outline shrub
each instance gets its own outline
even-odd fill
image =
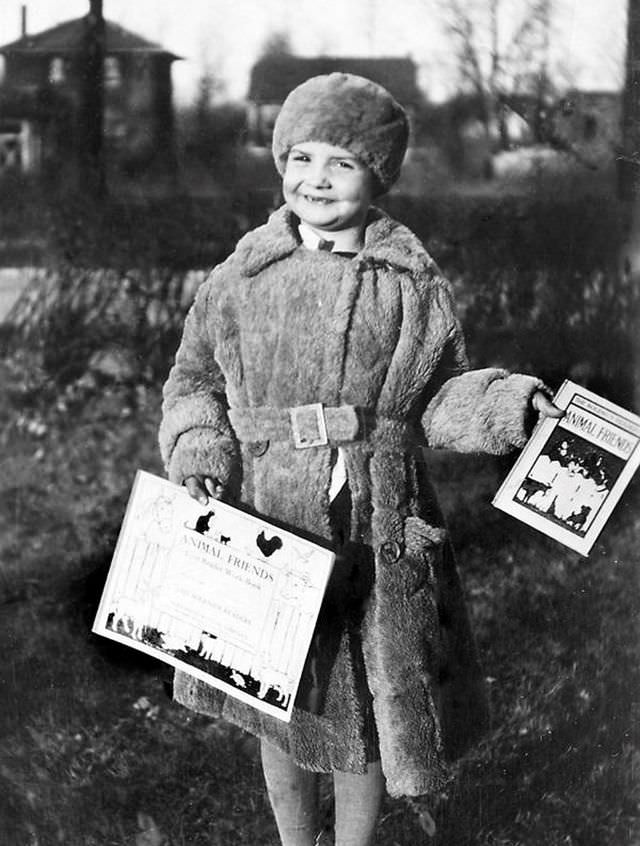
[[[473,365],[498,365],[539,374],[554,387],[567,376],[624,404],[630,400],[633,376],[631,352],[638,295],[615,267],[615,250],[620,238],[620,220],[615,202],[605,196],[559,200],[523,197],[473,198],[450,195],[425,199],[392,194],[383,201],[386,208],[419,235],[454,287]],[[58,203],[56,214],[49,212],[50,271],[42,288],[39,281],[21,305],[20,336],[41,350],[46,368],[59,379],[74,378],[100,349],[129,348],[140,364],[140,373],[163,374],[176,347],[194,281],[189,271],[202,271],[227,257],[242,232],[264,221],[275,200],[271,190],[257,191],[248,184],[229,195],[195,199],[184,197],[128,202],[114,199],[97,208],[75,194]]]
[[[140,383],[162,379],[178,344],[185,315],[197,288],[204,278],[205,271],[176,272],[165,269],[134,269],[123,274],[114,270],[89,270],[65,265],[52,272],[36,274],[14,313],[14,334],[12,342],[23,344],[39,355],[45,372],[59,384],[65,385],[91,372],[95,378]]]
[[[384,205],[419,235],[453,285],[473,365],[480,366],[491,364],[538,373],[554,387],[567,376],[626,405],[631,399],[633,377],[631,353],[639,293],[617,269],[615,252],[620,239],[621,221],[615,201],[604,196],[559,200],[521,197],[475,198],[450,196],[423,201],[391,195]]]
[[[185,113],[182,120],[182,142],[187,159],[194,157],[202,163],[215,168],[220,159],[230,157],[234,149],[245,140],[247,130],[246,119],[246,110],[243,106],[230,103],[204,108],[196,108]]]

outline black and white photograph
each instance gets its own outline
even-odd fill
[[[543,421],[527,443],[493,500],[493,505],[587,556],[640,463],[640,417],[566,379],[554,399],[554,403],[565,412],[562,417]]]
[[[640,472],[640,0],[0,0],[0,645],[0,846],[638,846],[640,842]]]

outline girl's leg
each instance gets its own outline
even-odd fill
[[[367,773],[363,775],[341,772],[334,772],[335,814],[335,846],[371,846],[381,802],[385,787],[380,761],[369,764]]]
[[[283,846],[314,846],[318,832],[318,774],[302,769],[295,764],[290,756],[273,745],[261,740],[262,767],[269,797],[281,840]]]

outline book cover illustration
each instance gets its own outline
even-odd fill
[[[495,506],[584,555],[588,554],[640,462],[640,418],[620,407],[570,381],[565,381],[554,399],[555,404],[566,411],[564,417],[557,419],[547,418],[541,421],[493,500]]]
[[[288,722],[334,557],[332,552],[227,504],[211,500],[203,508],[181,487],[148,473],[138,471],[92,631],[141,650],[208,683],[273,716]]]

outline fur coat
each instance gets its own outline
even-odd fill
[[[395,796],[438,792],[446,781],[446,760],[464,751],[485,728],[487,714],[481,676],[461,588],[443,520],[428,480],[425,447],[501,454],[524,445],[530,400],[540,380],[495,369],[470,371],[449,286],[417,238],[408,229],[376,209],[370,212],[363,249],[351,259],[303,248],[298,240],[295,217],[283,206],[263,225],[244,236],[231,256],[213,271],[199,290],[185,323],[182,341],[164,390],[160,445],[170,480],[180,483],[193,472],[218,477],[235,498],[269,518],[319,539],[330,539],[329,491],[334,452],[333,446],[296,449],[289,438],[267,438],[261,427],[282,409],[312,403],[366,409],[370,422],[354,439],[349,432],[342,444],[352,498],[351,539],[372,549],[373,571],[360,625],[366,682],[372,695],[381,759],[389,793]],[[176,699],[199,712],[228,717],[256,734],[282,742],[280,723],[179,672],[176,679]],[[340,722],[341,703],[353,693],[347,682],[349,641],[343,641],[328,681],[325,712]],[[317,720],[296,706],[291,724],[305,740],[297,756],[314,769]],[[362,769],[363,761],[346,761],[345,768]]]

